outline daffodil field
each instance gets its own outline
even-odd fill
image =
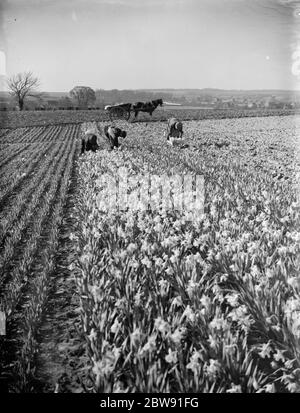
[[[186,122],[184,129],[188,146],[183,149],[168,146],[163,139],[165,123],[127,125],[128,136],[121,150],[85,154],[78,162],[78,193],[75,207],[76,229],[70,236],[76,251],[71,269],[75,276],[80,302],[81,323],[88,356],[88,368],[92,382],[90,391],[101,392],[300,392],[300,284],[298,171],[300,164],[298,154],[300,117],[281,117],[194,121]],[[101,176],[106,173],[115,176],[119,167],[125,167],[132,177],[148,172],[152,174],[203,174],[205,181],[205,201],[203,214],[192,220],[184,211],[151,209],[146,211],[132,208],[122,211],[110,209],[104,213],[98,205],[102,195]]]
[[[16,128],[0,129],[1,156],[0,169],[0,391],[18,392],[193,393],[215,392],[230,393],[300,392],[300,221],[300,174],[299,115],[192,120],[183,121],[185,145],[171,147],[164,137],[166,120],[134,122],[115,121],[116,125],[128,132],[119,149],[80,153],[82,132],[89,130],[100,131],[107,122],[95,120],[93,115],[69,123],[62,113],[46,125],[46,115],[36,115],[31,126],[17,128],[24,118],[16,119]],[[148,209],[136,197],[143,176],[160,177],[163,183],[160,193],[167,189],[172,177],[203,176],[204,207],[197,213],[173,207],[181,195],[180,186],[172,190],[172,202],[168,206],[150,201]],[[104,180],[121,183],[124,170],[128,176],[126,208],[113,191],[108,198]]]

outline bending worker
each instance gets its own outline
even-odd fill
[[[89,131],[87,132],[86,132],[81,140],[81,154],[82,154],[86,151],[90,151],[90,150],[94,152],[99,148],[99,146],[97,142],[97,136],[93,133]]]
[[[168,121],[167,125],[167,129],[166,136],[168,141],[169,141],[172,145],[175,137],[175,139],[177,138],[182,139],[183,131],[183,126],[182,122],[178,121],[178,119],[174,118],[170,118]],[[174,139],[169,139],[172,138]]]
[[[124,138],[126,138],[127,134],[126,131],[122,130],[121,129],[117,127],[111,126],[106,125],[105,127],[104,125],[104,132],[105,136],[109,139],[109,141],[111,149],[120,147],[119,146],[119,142],[118,139],[119,137]]]
[[[106,149],[111,150],[119,147],[119,143],[118,138],[120,137],[125,138],[127,135],[126,131],[124,131],[119,128],[112,126],[104,126],[104,132],[105,138],[99,130],[99,137],[92,131],[86,131],[81,141],[82,142],[81,149],[82,155],[86,151],[90,151],[90,150],[94,152],[99,149]]]

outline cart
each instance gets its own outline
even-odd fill
[[[119,119],[129,120],[131,114],[131,110],[132,104],[130,103],[121,103],[119,104],[113,105],[109,105],[105,106],[105,109],[108,113],[111,121]]]

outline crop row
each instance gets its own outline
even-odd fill
[[[76,147],[76,143],[73,139],[72,146],[68,152],[68,157],[65,161],[62,170],[58,172],[60,177],[60,181],[53,200],[46,226],[43,230],[46,235],[42,242],[43,246],[43,250],[40,249],[39,254],[42,258],[42,262],[37,265],[36,271],[36,276],[30,281],[30,285],[27,289],[27,296],[29,297],[25,304],[23,328],[21,342],[22,340],[20,355],[15,367],[18,375],[19,385],[19,390],[23,391],[30,390],[31,386],[31,381],[34,377],[35,369],[35,357],[38,346],[36,338],[41,319],[48,297],[51,286],[53,273],[56,263],[56,258],[59,236],[59,230],[63,216],[63,208],[68,187],[71,170],[73,166],[73,160]]]
[[[5,231],[3,234],[4,239],[3,252],[1,259],[1,282],[5,281],[3,275],[6,271],[7,266],[9,265],[15,252],[15,247],[21,240],[24,235],[24,231],[27,229],[31,229],[31,220],[35,220],[37,215],[37,208],[46,195],[46,204],[47,202],[47,195],[52,177],[63,158],[64,148],[58,146],[57,151],[59,154],[57,161],[49,170],[45,169],[41,171],[44,175],[44,177],[37,188],[34,190],[31,201],[23,212],[21,219],[16,222],[14,226],[12,226],[13,220],[19,215],[21,207],[24,205],[24,199],[20,195],[19,202],[13,210],[11,214],[5,222],[7,224],[3,229],[7,231],[11,228],[9,236],[5,236]],[[31,184],[28,189],[33,188]]]
[[[39,235],[41,231],[44,220],[51,206],[51,201],[55,195],[57,186],[61,177],[60,174],[64,167],[69,155],[69,151],[72,144],[72,140],[67,139],[63,145],[58,144],[54,154],[57,158],[53,164],[53,157],[48,170],[46,164],[41,171],[44,176],[33,194],[32,199],[27,208],[23,213],[22,217],[12,229],[12,233],[5,241],[1,258],[1,284],[4,284],[9,275],[9,283],[4,285],[2,294],[12,295],[6,291],[15,290],[11,285],[18,284],[26,274],[29,267],[34,258],[34,252],[36,249]],[[19,266],[11,265],[12,260],[17,251],[17,245],[26,237],[26,242],[23,242],[24,246],[18,254],[18,258]],[[7,314],[12,312],[7,309],[6,300],[2,297],[2,302],[6,309]],[[12,275],[7,274],[7,267],[12,268]],[[8,299],[9,306],[15,301]],[[28,232],[29,236],[25,237]],[[12,212],[12,216],[16,215]]]
[[[30,175],[35,173],[35,169],[46,156],[47,158],[48,152],[52,152],[53,145],[50,141],[49,143],[42,145],[42,150],[38,144],[33,151],[28,153],[29,157],[28,162],[27,160],[22,163],[22,158],[20,167],[17,173],[6,173],[6,181],[3,177],[3,184],[2,190],[0,196],[0,203],[2,204],[8,200],[13,194],[20,192],[20,187],[27,180]],[[50,130],[47,131],[49,134],[55,134],[57,136],[61,131],[56,129],[54,133]],[[60,142],[59,142],[54,146],[59,146]]]
[[[9,162],[15,158],[24,151],[26,151],[30,146],[30,144],[26,143],[28,144],[2,144],[1,151],[2,157],[1,155],[2,161],[0,167],[3,171],[4,166],[6,166]]]
[[[46,143],[40,140],[39,138],[46,135],[47,136],[56,137],[57,128],[53,127],[48,130],[46,134],[44,128],[34,128],[32,135],[32,139],[35,139],[36,141],[34,145],[29,143],[23,143],[13,144],[9,145],[10,152],[8,152],[4,158],[2,163],[1,168],[3,172],[1,175],[2,186],[6,185],[8,180],[15,176],[15,171],[18,170],[18,176],[22,175],[22,171],[32,163],[33,157],[40,153],[45,151],[45,147],[49,146],[49,142]]]
[[[21,220],[24,218],[22,225],[15,230],[11,239],[13,244],[10,249],[5,249],[2,262],[5,258],[5,251],[8,255],[12,251],[12,255],[4,261],[9,264],[4,271],[1,281],[1,310],[6,313],[9,332],[15,331],[13,340],[15,348],[15,358],[3,369],[14,375],[14,386],[16,391],[26,391],[26,387],[34,372],[33,360],[35,356],[36,346],[35,338],[45,303],[47,299],[51,273],[55,266],[55,258],[57,251],[59,228],[62,218],[62,213],[69,182],[69,178],[74,160],[74,156],[77,146],[76,140],[78,129],[72,126],[64,130],[64,140],[59,142],[53,152],[48,165],[42,165],[39,178],[35,183],[36,192],[33,191],[31,201]],[[17,305],[19,311],[15,311]]]
[[[33,145],[40,144],[44,143],[51,139],[52,135],[53,134],[44,132],[48,129],[53,132],[55,130],[55,126],[47,128],[43,127],[38,127],[26,128],[26,132],[23,134],[21,133],[19,138],[14,139],[8,143],[2,145],[7,145],[6,151],[3,151],[3,161],[1,164],[1,168],[9,163],[10,159],[17,157],[18,152],[18,144],[21,148],[31,144]],[[19,129],[15,130],[19,132]]]
[[[15,196],[12,203],[13,209],[9,204],[2,210],[2,234],[0,238],[0,246],[9,230],[11,235],[13,234],[14,228],[17,229],[22,226],[21,222],[25,220],[25,216],[30,217],[39,201],[39,196],[45,191],[46,185],[49,182],[51,175],[55,170],[55,166],[62,155],[63,150],[62,145],[58,144],[53,146],[50,154],[45,162],[41,164],[39,168],[31,179],[26,181],[27,185],[23,187],[16,197]],[[53,160],[57,161],[53,164]],[[60,154],[60,157],[56,157]]]
[[[24,140],[30,133],[31,132],[30,128],[22,127],[12,130],[9,130],[2,136],[0,138],[2,144],[13,143],[21,141],[19,140]]]

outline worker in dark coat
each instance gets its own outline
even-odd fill
[[[111,149],[116,148],[120,147],[118,138],[120,137],[122,138],[126,138],[127,134],[126,131],[120,129],[120,128],[113,126],[106,125],[105,127],[104,125],[104,132],[105,136],[109,139],[109,144],[110,142]]]
[[[95,152],[99,147],[98,143],[97,142],[97,136],[93,133],[89,132],[85,134],[81,141],[81,154],[82,154],[86,151],[91,151]]]
[[[174,118],[170,118],[168,121],[167,125],[167,129],[166,136],[168,141],[170,140],[170,136],[172,138],[177,138],[182,139],[183,131],[183,124],[178,119]]]
[[[117,127],[106,125],[103,129],[103,135],[99,131],[100,137],[99,137],[92,131],[86,131],[82,139],[81,151],[82,155],[85,151],[91,151],[95,152],[99,149],[105,149],[110,150],[120,147],[118,137],[125,138],[127,135],[126,131],[124,131]]]

